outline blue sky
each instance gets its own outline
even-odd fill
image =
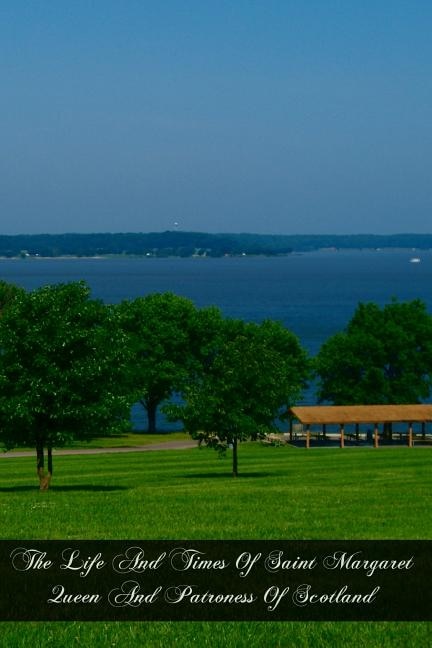
[[[2,97],[0,104],[0,233],[123,231],[154,231],[178,228],[190,231],[283,233],[431,232],[432,196],[432,2],[426,1],[375,0],[232,1],[60,0],[0,0],[0,61]]]

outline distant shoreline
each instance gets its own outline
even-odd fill
[[[63,258],[76,259],[89,258],[100,259],[110,257],[169,258],[206,258],[257,256],[274,257],[316,251],[407,249],[415,251],[432,249],[432,234],[404,234],[382,235],[365,234],[337,235],[270,235],[246,233],[234,234],[211,234],[203,232],[187,232],[177,230],[163,232],[135,233],[51,234],[17,235],[0,235],[0,258]]]
[[[333,249],[329,248],[318,248],[310,250],[293,250],[292,252],[283,254],[264,254],[254,253],[232,254],[228,253],[220,256],[202,255],[190,254],[189,256],[172,254],[168,255],[160,254],[117,254],[113,253],[94,255],[78,255],[68,254],[52,256],[36,254],[10,256],[0,255],[0,261],[17,261],[21,262],[32,261],[66,260],[77,261],[87,260],[102,261],[113,259],[181,259],[179,258],[200,260],[209,259],[246,258],[278,258],[319,253],[337,254],[347,252],[362,252],[369,253],[374,252],[378,254],[381,252],[405,252],[413,254],[431,253],[432,248],[393,247],[375,248],[365,248],[349,247]]]

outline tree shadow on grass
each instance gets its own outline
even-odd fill
[[[212,473],[214,472],[202,473],[196,473],[178,476],[181,478],[194,479],[211,479],[228,478],[232,479],[257,478],[263,478],[274,477],[276,473],[266,472],[258,472],[260,471],[252,472],[240,472],[237,477],[233,477],[231,472],[227,471],[228,472]]]
[[[78,484],[76,485],[52,486],[51,489],[60,492],[82,491],[105,492],[109,492],[122,491],[129,490],[129,487],[125,486],[117,485],[110,486],[98,485],[94,485]]]
[[[86,484],[76,484],[78,485],[55,486],[51,486],[48,490],[43,492],[49,493],[50,491],[61,492],[86,491],[91,492],[112,492],[129,490],[129,488],[125,486],[110,486]],[[0,487],[0,493],[26,492],[33,491],[40,492],[37,485],[27,485],[23,486],[16,486]]]

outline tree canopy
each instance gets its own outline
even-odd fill
[[[0,317],[4,310],[13,303],[14,299],[24,293],[24,289],[16,285],[0,280]]]
[[[36,447],[38,472],[42,489],[47,487],[52,474],[52,447],[70,443],[73,438],[88,439],[101,433],[105,435],[128,426],[130,402],[121,394],[120,385],[126,359],[122,349],[123,337],[111,309],[99,301],[91,299],[88,286],[83,282],[44,287],[27,293],[21,292],[4,312],[0,322],[0,437],[6,447],[31,446]],[[44,470],[44,447],[48,452],[48,475]]]
[[[238,320],[225,319],[221,324],[202,366],[202,373],[186,384],[183,392],[184,404],[170,406],[168,410],[171,417],[180,419],[194,438],[221,451],[231,447],[233,451],[233,476],[238,474],[237,457],[237,443],[249,439],[256,439],[275,429],[275,419],[285,415],[288,406],[294,403],[300,396],[308,376],[309,364],[307,356],[295,336],[277,322],[267,321],[259,325]]]
[[[388,235],[354,234],[336,235],[332,234],[320,235],[307,234],[281,235],[242,233],[222,233],[190,232],[182,230],[139,233],[85,233],[0,235],[0,256],[26,258],[35,256],[46,257],[66,256],[135,255],[150,257],[184,256],[204,256],[221,257],[227,255],[285,255],[295,251],[307,251],[325,248],[344,249],[372,249],[383,248],[430,249],[432,245],[432,234],[396,234]]]
[[[149,432],[156,432],[156,414],[158,406],[177,392],[181,391],[184,384],[196,370],[197,363],[212,329],[211,322],[220,319],[219,311],[214,308],[198,310],[191,300],[169,293],[156,293],[130,301],[125,299],[117,308],[122,329],[125,335],[125,345],[131,358],[127,372],[130,391],[135,401],[141,403],[147,414]]]
[[[374,303],[359,304],[345,331],[338,333],[327,340],[322,346],[316,359],[315,368],[319,378],[318,391],[319,401],[329,401],[336,405],[367,404],[417,403],[430,395],[432,372],[432,319],[422,301],[399,302],[395,300],[382,308]]]

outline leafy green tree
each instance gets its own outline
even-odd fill
[[[375,303],[359,304],[345,331],[338,333],[327,340],[321,348],[315,362],[316,372],[319,378],[318,397],[320,401],[329,401],[337,405],[364,404],[403,404],[416,403],[430,396],[432,372],[432,319],[422,301],[399,302],[395,300],[381,308]]]
[[[184,384],[197,369],[198,359],[211,336],[213,323],[220,318],[219,311],[214,308],[198,310],[191,300],[168,292],[153,294],[130,301],[123,301],[117,308],[122,329],[126,336],[126,346],[132,358],[128,372],[129,389],[135,401],[140,403],[146,411],[148,420],[148,433],[156,432],[156,416],[159,405],[181,390]]]
[[[15,298],[24,293],[24,289],[21,288],[16,285],[0,280],[0,316],[7,307],[12,304]]]
[[[187,384],[183,392],[184,404],[172,405],[167,408],[169,415],[180,419],[193,438],[222,452],[232,447],[233,457],[232,476],[238,475],[238,443],[247,440],[255,440],[276,429],[276,418],[285,418],[287,409],[299,399],[306,384],[309,372],[309,359],[294,335],[277,322],[265,321],[261,325],[228,319],[223,322],[208,349],[202,372]]]
[[[124,340],[111,308],[98,301],[90,299],[89,289],[83,281],[69,284],[44,287],[28,293],[21,293],[5,311],[0,321],[0,438],[6,447],[31,446],[36,448],[37,468],[41,489],[48,488],[53,471],[52,448],[70,443],[74,439],[89,439],[102,433],[107,434],[129,427],[129,403],[120,392],[126,359],[122,348]],[[45,447],[47,451],[47,474],[45,470]]]

